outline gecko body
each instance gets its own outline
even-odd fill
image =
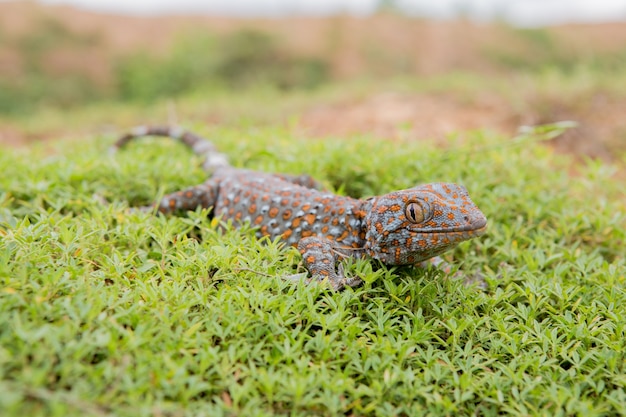
[[[211,142],[190,132],[171,127],[139,127],[120,138],[112,148],[116,150],[133,140],[143,136],[165,136],[182,142],[203,158],[203,168],[213,174],[204,183],[164,196],[161,201],[145,209],[170,214],[199,207],[212,208],[211,215],[224,221],[231,220],[235,227],[248,223],[255,227],[257,237],[280,238],[288,245],[297,247],[303,258],[303,262],[314,280],[327,280],[334,289],[339,290],[346,286],[357,286],[362,282],[359,277],[345,278],[340,261],[348,257],[374,258],[388,265],[409,265],[431,260],[466,240],[482,235],[486,229],[486,218],[470,198],[465,186],[449,183],[431,183],[366,199],[359,199],[336,195],[325,190],[317,181],[306,175],[297,176],[259,172],[231,167],[225,155],[217,151]]]

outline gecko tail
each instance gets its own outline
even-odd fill
[[[208,172],[212,172],[217,168],[230,166],[227,156],[219,152],[215,146],[208,140],[194,133],[176,126],[139,126],[132,129],[117,140],[110,149],[110,153],[114,153],[135,139],[147,136],[158,136],[171,138],[182,143],[192,150],[193,153],[203,159],[202,168]]]

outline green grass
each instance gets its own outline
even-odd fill
[[[350,264],[347,272],[365,277],[365,286],[335,294],[315,285],[297,285],[279,277],[303,271],[297,251],[275,242],[258,242],[250,229],[218,231],[199,211],[184,217],[157,217],[127,211],[128,204],[146,204],[164,193],[203,181],[204,174],[186,149],[166,141],[143,141],[112,157],[104,156],[114,137],[95,138],[21,150],[3,149],[0,159],[0,301],[0,414],[7,416],[128,415],[424,415],[624,415],[626,400],[625,334],[626,330],[625,223],[623,187],[613,176],[615,167],[589,162],[570,175],[574,162],[529,139],[515,143],[477,131],[452,150],[442,151],[422,142],[392,142],[360,137],[339,140],[299,141],[282,128],[240,125],[210,129],[194,126],[230,155],[236,165],[261,170],[313,174],[341,193],[359,196],[378,194],[424,182],[443,180],[464,183],[489,220],[489,234],[462,245],[446,257],[467,274],[482,270],[490,285],[486,291],[466,287],[434,270],[386,267],[364,260]],[[103,207],[94,194],[113,202]]]

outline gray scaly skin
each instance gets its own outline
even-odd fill
[[[388,265],[408,265],[428,261],[434,264],[441,264],[438,255],[453,248],[463,241],[482,235],[486,229],[486,218],[470,198],[464,186],[448,183],[433,183],[362,200],[333,194],[323,190],[319,183],[308,176],[295,176],[280,174],[270,174],[231,167],[226,156],[218,152],[209,141],[192,133],[174,127],[137,127],[119,139],[111,149],[117,150],[133,139],[144,136],[164,136],[180,141],[204,159],[203,168],[213,174],[207,181],[199,185],[165,196],[159,203],[143,209],[169,214],[183,210],[194,210],[198,207],[212,208],[211,215],[224,221],[229,220],[236,226],[249,222],[256,230],[257,237],[280,238],[289,245],[297,247],[303,257],[304,264],[315,280],[327,280],[335,290],[361,284],[361,278],[345,278],[340,261],[348,257],[370,258],[377,259]]]

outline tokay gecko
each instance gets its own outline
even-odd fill
[[[410,265],[429,261],[434,264],[443,263],[437,256],[466,240],[482,235],[486,229],[486,218],[470,198],[465,187],[450,183],[431,183],[366,199],[357,199],[330,193],[311,177],[264,173],[231,167],[225,155],[217,151],[211,142],[193,133],[174,127],[137,127],[119,139],[113,146],[113,152],[136,138],[149,135],[170,137],[190,147],[194,153],[203,158],[203,168],[213,175],[202,184],[164,196],[160,202],[144,209],[169,214],[184,210],[194,210],[199,207],[212,208],[211,216],[225,221],[230,220],[234,226],[248,223],[255,227],[257,237],[279,238],[287,244],[296,247],[302,255],[304,264],[314,280],[327,280],[334,290],[361,285],[361,278],[344,276],[341,260],[348,257],[374,258],[388,265]]]

